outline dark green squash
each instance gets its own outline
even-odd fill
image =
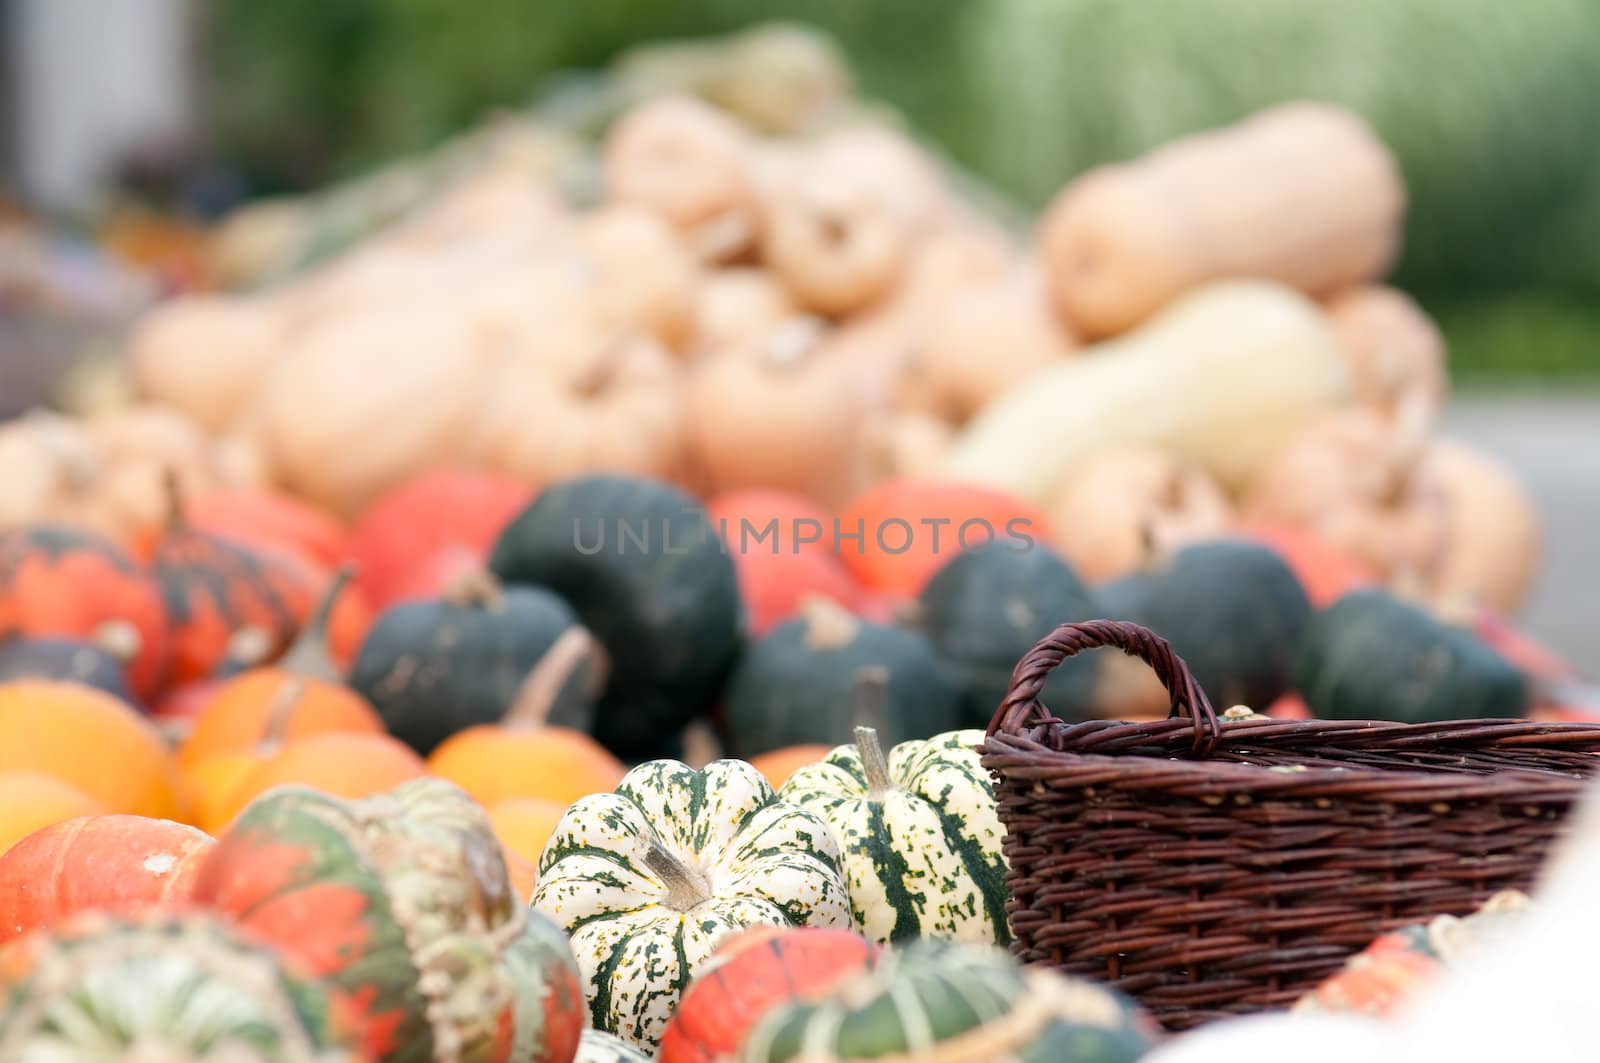
[[[825,598],[807,599],[797,617],[778,626],[747,652],[730,681],[723,705],[729,755],[744,758],[790,745],[811,744],[837,745],[851,740],[856,725],[873,726],[888,746],[957,729],[961,715],[962,684],[941,662],[928,640],[914,631],[874,623],[855,616]]]
[[[1239,704],[1262,710],[1291,688],[1300,641],[1314,611],[1299,579],[1276,552],[1250,541],[1229,538],[1193,543],[1140,571],[1097,589],[1107,618],[1139,623],[1166,639],[1184,660],[1218,711]],[[1104,681],[1096,696],[1101,701],[1118,697]],[[1146,667],[1126,657],[1140,672],[1149,675]]]
[[[595,733],[599,740],[625,761],[657,756],[690,721],[710,711],[739,653],[741,604],[734,565],[700,503],[668,483],[622,475],[593,475],[547,486],[506,528],[492,550],[490,568],[503,583],[542,586],[563,597],[604,646],[611,659],[609,680],[596,715]]]
[[[885,952],[876,968],[851,977],[827,995],[795,1001],[770,1011],[753,1029],[736,1056],[738,1063],[840,1063],[855,1060],[938,1060],[943,1063],[1133,1063],[1154,1049],[1162,1034],[1149,1014],[1122,992],[1042,967],[1025,967],[1001,948],[924,938]]]
[[[1007,691],[1017,661],[1059,623],[1101,618],[1103,609],[1089,589],[1059,554],[1039,542],[1025,550],[997,541],[959,553],[930,578],[919,598],[913,622],[962,684],[962,727],[986,728]],[[1070,721],[1085,718],[1100,658],[1091,653],[1070,658],[1051,673],[1040,700],[1057,716]]]
[[[1529,678],[1488,645],[1465,630],[1443,623],[1427,612],[1378,588],[1349,592],[1314,617],[1302,640],[1294,680],[1299,694],[1316,717],[1347,720],[1376,719],[1415,723],[1460,719],[1521,717],[1527,714],[1531,698]]]
[[[347,683],[371,702],[393,734],[425,757],[449,736],[474,725],[500,723],[511,715],[540,714],[541,721],[588,731],[593,723],[594,703],[606,671],[605,654],[561,597],[539,587],[503,587],[481,570],[457,579],[440,599],[404,601],[383,612],[364,639]],[[555,670],[549,683],[535,683],[533,678],[547,660]]]
[[[65,680],[84,684],[109,693],[131,704],[139,703],[127,682],[125,661],[108,648],[87,640],[71,638],[42,637],[38,638],[17,638],[0,641],[0,683],[26,678]]]

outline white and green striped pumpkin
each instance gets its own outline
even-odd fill
[[[782,799],[814,811],[829,824],[838,840],[856,928],[879,944],[930,936],[977,943],[1005,943],[1011,938],[1005,913],[1007,865],[1001,848],[1005,830],[999,820],[990,777],[980,763],[981,730],[963,730],[897,744],[885,759],[872,728],[856,728],[857,744],[837,747],[821,762],[798,769],[783,786]]]
[[[763,1018],[741,1045],[737,1063],[842,1063],[859,1059],[899,1063],[1131,1063],[1150,1051],[1160,1034],[1157,1026],[1135,1003],[1117,991],[1040,968],[1025,968],[999,947],[925,939],[887,950],[877,968],[854,977],[823,999],[789,1004]]]
[[[650,1063],[652,1057],[610,1033],[592,1028],[582,1031],[577,1052],[571,1063]]]
[[[849,904],[838,866],[839,850],[827,825],[811,812],[780,801],[759,770],[742,761],[719,760],[699,772],[675,760],[655,760],[629,770],[615,793],[582,797],[567,810],[541,856],[532,906],[566,929],[583,974],[593,1025],[652,1051],[691,977],[727,933],[757,925],[850,926]]]

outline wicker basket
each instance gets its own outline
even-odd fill
[[[1309,720],[1219,719],[1185,665],[1162,639],[1135,624],[1098,621],[1061,625],[1021,659],[989,729],[982,761],[994,777],[1006,841],[1013,949],[1023,961],[1109,982],[1141,1001],[1170,1030],[1291,1004],[1382,932],[1440,914],[1467,914],[1502,888],[1527,888],[1594,764],[1600,727],[1507,720],[1459,721],[1427,725]],[[1052,717],[1037,699],[1047,675],[1069,655],[1105,645],[1146,660],[1172,695],[1172,717],[1144,723],[1101,721],[1068,725]]]

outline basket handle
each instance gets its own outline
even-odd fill
[[[1148,663],[1172,698],[1169,719],[1185,715],[1193,721],[1195,753],[1208,756],[1220,738],[1222,728],[1211,704],[1184,661],[1172,649],[1166,640],[1140,625],[1122,621],[1096,620],[1064,623],[1043,638],[1021,658],[1012,674],[1009,690],[999,706],[986,732],[989,736],[1001,731],[1014,735],[1026,727],[1053,722],[1054,718],[1038,699],[1049,674],[1067,658],[1090,648],[1113,647]]]

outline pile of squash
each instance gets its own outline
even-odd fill
[[[632,106],[605,131],[593,203],[565,197],[514,151],[485,152],[393,225],[274,288],[179,297],[142,321],[129,342],[138,400],[79,417],[39,413],[0,427],[0,457],[19,474],[0,489],[0,941],[0,1057],[45,1050],[318,1060],[823,1060],[1138,1059],[1159,1037],[1136,1006],[1103,988],[1020,969],[1008,958],[1002,827],[975,749],[1021,656],[1058,622],[1120,616],[1164,634],[1228,713],[1415,720],[1549,713],[1539,689],[1572,673],[1506,625],[1535,572],[1538,530],[1522,490],[1498,463],[1433,431],[1446,391],[1445,350],[1424,313],[1381,279],[1396,257],[1406,191],[1383,144],[1345,111],[1296,103],[1076,179],[1026,236],[974,206],[931,154],[894,127],[860,119],[777,136],[693,96],[671,95]],[[1092,652],[1055,671],[1042,701],[1064,719],[1159,717],[1170,699],[1131,657]]]
[[[1326,104],[1290,103],[1072,180],[1026,233],[977,203],[934,155],[891,124],[857,116],[775,136],[691,95],[669,95],[633,106],[611,122],[594,155],[597,194],[584,202],[517,151],[480,152],[409,213],[329,260],[255,293],[189,295],[146,317],[129,342],[136,393],[249,450],[269,482],[346,519],[416,472],[455,465],[540,484],[598,470],[664,478],[699,496],[756,488],[790,491],[829,508],[888,478],[921,474],[1004,489],[1051,518],[1055,545],[1091,581],[1118,578],[1174,545],[1259,521],[1311,532],[1350,555],[1396,591],[1442,609],[1467,601],[1513,613],[1536,575],[1540,532],[1525,491],[1497,460],[1433,431],[1447,392],[1446,352],[1438,329],[1407,295],[1382,283],[1398,254],[1407,198],[1394,158],[1357,116]]]

